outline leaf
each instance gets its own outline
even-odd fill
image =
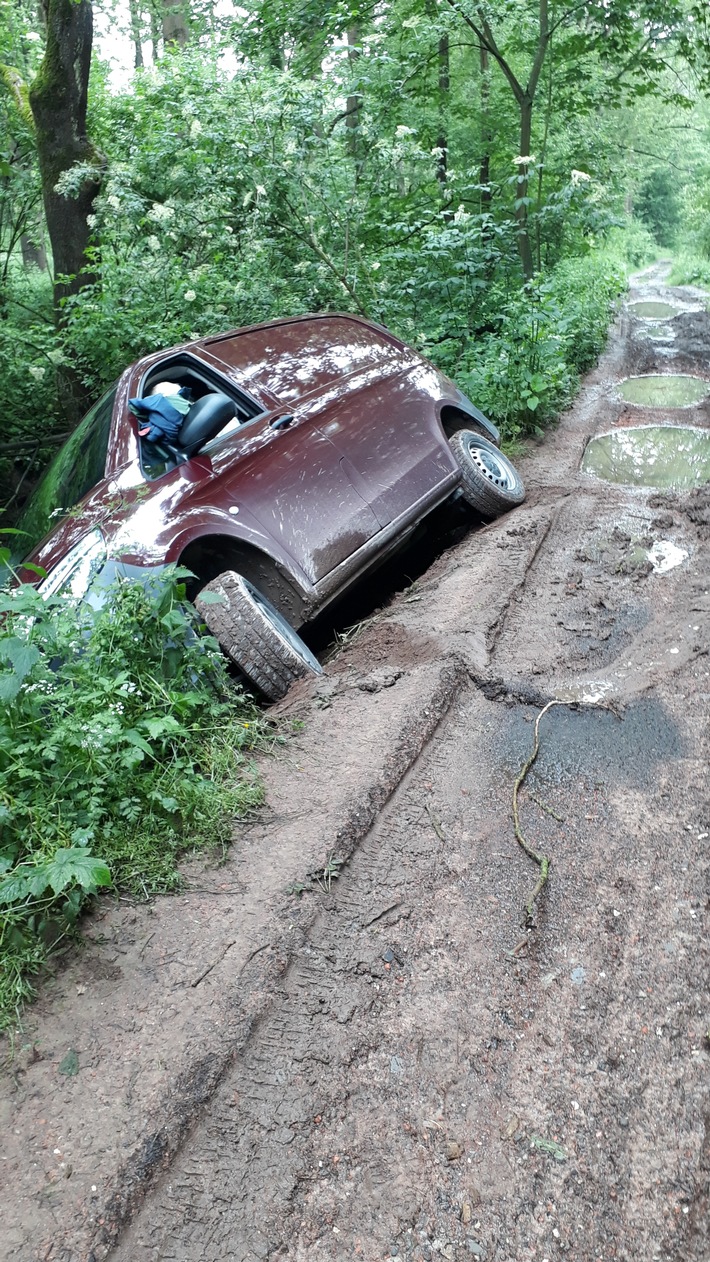
[[[137,730],[132,728],[125,731],[123,735],[126,742],[149,756],[153,757],[153,751],[151,747],[145,739]]]
[[[30,891],[28,880],[21,870],[17,869],[0,881],[0,905],[7,905],[25,900]]]
[[[25,677],[40,658],[40,653],[37,648],[16,637],[7,637],[0,640],[0,658],[9,662],[21,680]]]
[[[13,672],[0,674],[0,701],[8,704],[16,698],[22,687],[22,679]]]
[[[567,1160],[567,1154],[565,1150],[561,1145],[554,1141],[546,1139],[537,1135],[531,1135],[531,1145],[536,1148],[552,1156],[556,1160],[561,1162]]]
[[[74,880],[90,893],[103,886],[111,885],[111,872],[105,862],[90,855],[82,847],[74,847],[67,849],[58,849],[45,868],[48,882],[56,895]]]
[[[174,734],[181,730],[181,726],[174,717],[170,715],[159,717],[154,717],[148,718],[142,721],[141,725],[148,733],[151,739],[157,739],[162,736],[168,734]]]
[[[222,593],[205,591],[200,593],[198,597],[200,604],[209,605],[214,605],[219,604],[224,605],[228,604],[226,596]]]
[[[70,1048],[58,1066],[58,1072],[69,1077],[78,1075],[79,1070],[79,1062],[78,1055],[75,1049]]]
[[[41,578],[47,578],[47,571],[42,567],[30,562],[22,562],[22,569],[30,571],[36,574]]]
[[[535,411],[538,406],[540,401],[538,397],[533,395],[526,398],[526,404],[527,408],[531,411]]]

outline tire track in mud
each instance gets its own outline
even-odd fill
[[[530,878],[509,833],[497,745],[504,732],[503,767],[517,760],[529,742],[528,708],[490,702],[472,688],[411,772],[328,895],[272,1009],[181,1155],[114,1255],[122,1260],[291,1258],[334,1261],[345,1256],[463,1257],[471,1239],[488,1257],[524,1259],[563,1243],[574,1259],[667,1257],[678,1229],[647,1205],[655,1178],[682,1215],[691,1195],[686,1173],[697,1167],[700,1142],[673,1087],[669,1064],[681,1069],[687,1046],[671,1026],[654,1039],[646,1060],[634,1060],[640,1020],[668,1022],[647,995],[639,1001],[640,956],[658,947],[649,921],[679,950],[672,884],[665,866],[662,833],[645,831],[650,812],[674,827],[675,787],[664,779],[656,800],[630,802],[623,781],[600,790],[593,778],[555,783],[543,759],[537,788],[555,808],[573,813],[560,850],[559,827],[536,814],[536,829],[548,828],[556,843],[554,879],[536,946],[528,958],[515,958],[519,909]],[[689,954],[672,995],[679,1023],[689,1015],[686,992],[699,982]],[[653,1076],[654,1135],[639,1130]],[[691,782],[699,767],[676,756],[675,780]],[[596,852],[583,817],[592,813],[606,848]],[[642,750],[637,764],[651,777],[659,755]],[[661,1159],[669,1129],[682,1139],[670,1158]],[[650,1250],[650,1237],[672,1228],[663,1252]],[[566,1160],[558,1162],[536,1141],[564,1149]],[[567,736],[547,733],[547,752]],[[614,731],[612,715],[589,714]],[[472,775],[471,759],[491,760]],[[630,828],[637,810],[645,828]]]

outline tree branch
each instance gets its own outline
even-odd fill
[[[520,103],[524,97],[524,90],[507,62],[499,50],[488,23],[479,10],[479,16],[481,20],[480,28],[467,14],[463,12],[453,0],[446,0],[452,9],[470,28],[474,33],[482,46],[493,56],[508,81],[516,100]]]

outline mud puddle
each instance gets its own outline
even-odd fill
[[[680,308],[664,302],[656,301],[641,301],[628,304],[628,309],[631,314],[644,319],[652,319],[656,320],[670,318],[674,317],[680,313]]]
[[[585,704],[579,709],[555,708],[545,717],[539,756],[529,776],[530,788],[540,790],[549,786],[574,785],[580,780],[600,787],[611,782],[627,782],[637,787],[651,783],[658,765],[677,761],[685,752],[681,735],[676,724],[660,700],[650,696],[625,709],[623,720],[611,711],[596,704]],[[520,749],[525,745],[524,731],[529,729],[529,712],[510,711],[506,731],[501,738],[503,768],[509,773],[520,769]]]
[[[619,430],[596,437],[587,444],[582,461],[582,470],[610,483],[681,490],[693,488],[710,481],[710,431],[693,427],[667,426],[644,426]]]
[[[651,374],[642,376],[630,377],[618,383],[616,387],[617,391],[626,402],[648,407],[671,408],[681,408],[695,405],[710,393],[710,383],[700,378],[682,374]]]

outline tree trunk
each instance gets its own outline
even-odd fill
[[[492,191],[490,181],[490,158],[491,132],[489,111],[490,107],[490,67],[488,50],[481,44],[480,48],[481,98],[481,153],[479,167],[480,201],[480,211],[483,218],[481,233],[482,246],[486,252],[484,268],[484,274],[487,281],[491,281],[495,270],[495,261],[490,247],[493,239],[493,226],[490,218],[492,199]]]
[[[357,157],[358,151],[358,131],[360,123],[360,111],[363,97],[358,93],[349,94],[346,100],[346,107],[347,111],[345,120],[347,131],[347,147],[351,156]],[[354,78],[356,64],[360,55],[360,36],[358,27],[352,26],[347,29],[348,55],[351,76]]]
[[[152,59],[154,65],[158,62],[160,55],[160,48],[159,44],[160,36],[160,25],[158,12],[156,6],[159,0],[151,0],[149,11],[150,35]]]
[[[47,271],[47,261],[45,248],[43,243],[24,233],[20,241],[23,266],[28,271],[32,266],[36,267],[41,271]]]
[[[141,14],[139,0],[129,0],[131,34],[134,46],[134,66],[136,69],[144,67],[141,34]]]
[[[518,166],[519,176],[517,187],[515,216],[518,224],[518,243],[523,272],[526,281],[532,279],[534,272],[534,263],[528,227],[528,207],[527,203],[529,183],[528,176],[528,166],[527,162]],[[533,98],[526,92],[520,104],[520,156],[529,158],[531,145]]]
[[[182,0],[163,0],[162,27],[165,52],[185,47],[189,38],[189,30],[187,20],[186,8]]]
[[[436,145],[438,152],[436,173],[443,193],[447,185],[448,161],[448,111],[450,79],[449,34],[445,34],[440,37],[438,47],[438,65],[439,69],[438,86],[439,107],[438,130]]]
[[[84,271],[90,231],[87,221],[100,188],[104,161],[87,136],[86,127],[87,96],[93,31],[92,9],[89,0],[49,0],[47,10],[47,40],[44,58],[30,90],[30,103],[34,119],[44,205],[53,258],[55,316],[61,322],[63,301],[95,278]],[[66,197],[56,191],[57,180],[77,164],[87,165],[89,169],[80,180],[75,194]]]
[[[491,138],[489,113],[490,91],[490,76],[489,57],[487,49],[481,44],[480,49],[481,94],[481,154],[479,168],[479,183],[481,187],[480,206],[482,214],[490,212],[491,203],[490,172],[490,148]]]

